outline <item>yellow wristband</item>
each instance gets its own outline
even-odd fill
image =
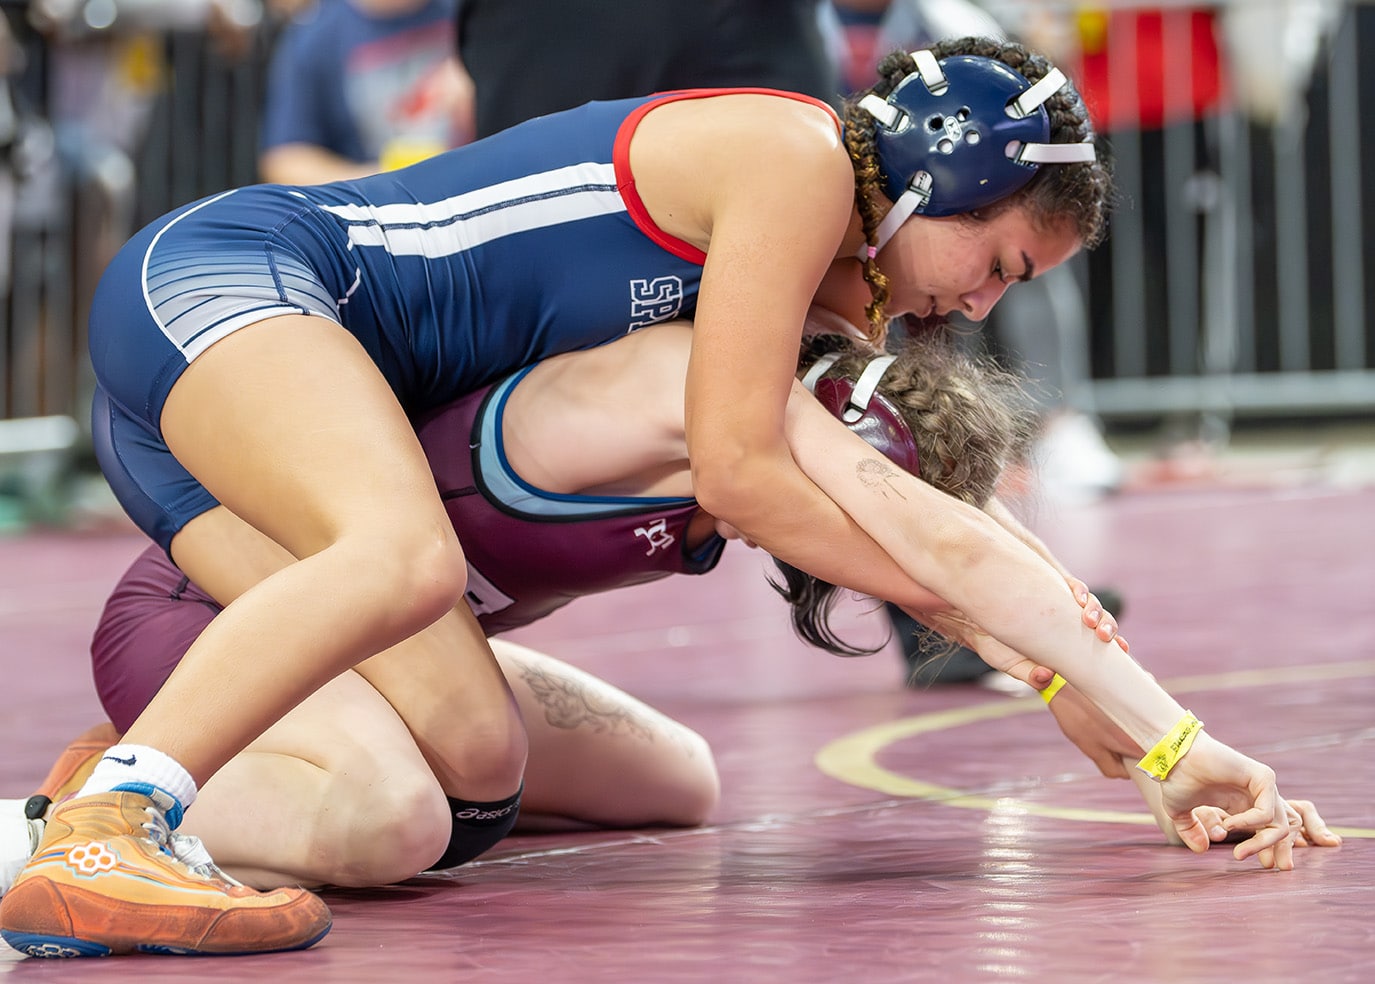
[[[1052,699],[1067,682],[1061,675],[1055,673],[1050,683],[1039,693],[1042,699],[1048,706]]]
[[[1137,768],[1157,781],[1164,781],[1177,763],[1189,750],[1197,736],[1203,730],[1203,724],[1187,709],[1184,716],[1137,764]]]

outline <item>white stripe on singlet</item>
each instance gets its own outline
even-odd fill
[[[299,258],[286,253],[265,251],[263,239],[222,244],[165,246],[162,239],[175,225],[237,191],[232,189],[202,202],[171,220],[156,233],[142,257],[141,289],[145,304],[162,334],[181,351],[188,364],[216,342],[239,328],[274,316],[310,313],[338,321],[337,302],[325,292],[315,271]]]
[[[444,257],[516,233],[553,226],[595,216],[625,211],[625,203],[617,189],[613,164],[586,162],[507,181],[431,203],[401,203],[381,205],[321,205],[321,209],[346,221],[351,245],[379,247],[396,256]]]

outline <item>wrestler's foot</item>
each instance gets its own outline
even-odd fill
[[[130,791],[76,797],[53,808],[40,848],[0,902],[0,934],[13,948],[37,957],[101,956],[137,952],[172,954],[244,954],[307,948],[323,937],[332,925],[329,910],[319,898],[301,888],[258,892],[221,877],[212,866],[193,869],[175,857],[169,843],[170,834],[163,813],[149,797]]]

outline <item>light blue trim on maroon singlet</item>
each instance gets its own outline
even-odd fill
[[[505,452],[501,425],[507,400],[515,388],[533,367],[527,367],[493,386],[491,395],[484,403],[480,422],[477,468],[488,495],[492,500],[513,514],[547,518],[585,518],[620,514],[631,508],[638,510],[686,505],[696,502],[692,497],[593,496],[547,492],[525,482],[511,467]]]

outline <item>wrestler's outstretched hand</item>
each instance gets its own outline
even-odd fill
[[[1285,800],[1284,806],[1289,825],[1295,834],[1294,847],[1339,847],[1342,842],[1341,837],[1330,829],[1311,800]],[[1161,785],[1134,767],[1135,758],[1125,757],[1120,762],[1139,789],[1148,808],[1168,843],[1174,846],[1185,846],[1172,821],[1163,811]],[[1245,831],[1229,831],[1223,822],[1227,816],[1220,808],[1202,805],[1192,812],[1213,843],[1238,842],[1250,835]]]
[[[1205,731],[1200,731],[1189,750],[1177,761],[1161,786],[1162,808],[1184,845],[1196,853],[1205,853],[1214,839],[1196,811],[1200,807],[1213,807],[1223,814],[1219,824],[1227,832],[1249,832],[1249,836],[1234,846],[1233,855],[1239,861],[1255,856],[1265,869],[1292,870],[1296,832],[1290,824],[1285,801],[1279,793],[1273,770],[1220,742]]]
[[[1294,833],[1294,847],[1339,847],[1343,839],[1329,828],[1310,800],[1286,800],[1284,805],[1290,828]],[[1238,843],[1247,836],[1247,831],[1229,831],[1224,823],[1227,815],[1218,808],[1205,806],[1194,809],[1195,816],[1208,832],[1214,843]],[[1171,842],[1183,846],[1177,837]]]

